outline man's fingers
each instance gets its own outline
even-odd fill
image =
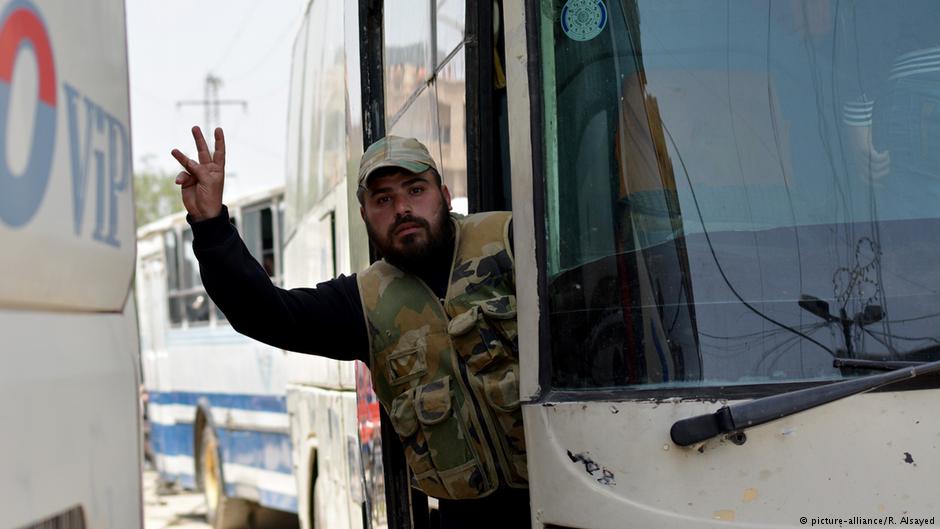
[[[212,157],[213,161],[219,165],[224,167],[225,161],[225,144],[223,131],[220,127],[215,129],[214,134],[215,143],[214,146],[215,149]]]
[[[197,125],[192,128],[192,133],[196,144],[199,163],[205,163],[210,162],[212,158],[209,152],[207,144],[201,130]]]
[[[193,161],[180,151],[177,149],[173,149],[171,152],[172,156],[182,165],[184,169],[193,169],[196,165],[194,161]]]
[[[195,185],[198,181],[194,176],[187,172],[183,171],[178,174],[174,182],[184,188]]]

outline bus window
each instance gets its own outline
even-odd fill
[[[438,144],[440,149],[441,170],[452,196],[452,203],[454,210],[460,213],[468,213],[467,168],[467,148],[465,131],[466,117],[466,71],[465,51],[461,49],[439,70],[434,86],[436,102]]]
[[[290,233],[297,228],[298,223],[304,212],[300,205],[302,196],[299,192],[301,188],[301,158],[305,152],[301,123],[307,118],[302,113],[304,106],[304,84],[306,73],[306,64],[305,60],[310,19],[304,18],[293,45],[287,122],[285,182],[286,198],[286,220],[289,225],[288,229]]]
[[[880,2],[751,2],[607,1],[602,25],[571,24],[559,3],[542,3],[542,44],[545,118],[547,263],[553,385],[562,388],[685,388],[828,380],[857,374],[833,368],[833,356],[915,359],[904,353],[938,343],[939,294],[923,286],[940,283],[940,245],[932,234],[940,227],[940,153],[927,138],[940,129],[936,94],[940,81],[932,62],[940,43],[931,23],[940,17],[940,3],[911,1],[902,8]],[[917,360],[936,360],[936,353],[921,352]]]
[[[383,29],[384,43],[385,90],[386,122],[391,123],[394,117],[402,111],[411,96],[424,88],[433,69],[431,58],[431,34],[430,30],[431,0],[395,0],[394,5],[388,1],[384,10],[384,25]]]
[[[211,302],[202,287],[198,264],[192,246],[193,235],[191,229],[187,227],[182,232],[182,268],[180,277],[181,297],[187,321],[191,324],[196,323],[208,322],[210,318],[210,306]]]
[[[409,104],[395,121],[389,123],[389,134],[414,137],[426,145],[433,158],[440,165],[439,155],[440,151],[436,138],[437,133],[436,126],[434,103],[432,99],[433,91],[424,90]]]
[[[449,55],[463,43],[465,34],[465,0],[435,0],[436,32],[436,43],[435,66],[442,64]]]
[[[469,143],[466,132],[468,128],[468,94],[483,90],[485,98],[493,98],[497,90],[505,88],[505,81],[497,88],[488,79],[483,87],[467,81],[467,49],[464,20],[467,7],[466,2],[455,0],[440,1],[410,0],[406,7],[396,3],[395,9],[384,9],[384,51],[386,119],[388,134],[414,137],[425,143],[437,163],[444,182],[451,192],[454,212],[466,214],[471,210],[468,185],[468,156],[477,156],[479,142],[484,141],[499,144],[504,135],[494,128],[487,128],[486,138],[475,138]],[[502,159],[494,163],[488,159],[481,173],[489,180],[497,181],[500,192],[492,194],[496,199],[486,201],[486,209],[508,209],[508,193],[502,193]],[[477,30],[492,40],[495,26]],[[485,57],[486,68],[492,69],[495,56],[491,53]],[[486,104],[487,112],[493,113],[499,104],[495,102]],[[489,116],[489,123],[499,123],[500,119]],[[482,209],[475,203],[474,210]],[[488,3],[485,9],[493,9]],[[504,184],[508,190],[508,178]]]
[[[182,324],[183,318],[183,305],[182,299],[179,295],[174,295],[179,289],[179,252],[176,232],[171,230],[164,233],[164,243],[167,279],[167,290],[169,294],[168,306],[169,308],[169,320],[171,325],[178,326]]]
[[[242,216],[243,223],[242,228],[245,243],[252,256],[262,265],[269,277],[275,278],[279,276],[278,272],[279,266],[274,238],[275,234],[271,207],[268,205],[243,211]]]
[[[426,144],[439,165],[444,180],[451,192],[455,212],[462,212],[510,208],[508,138],[504,42],[502,22],[502,2],[489,2],[479,5],[453,0],[434,2],[412,0],[406,8],[396,3],[396,8],[384,10],[383,47],[385,75],[386,127],[388,133],[415,137]],[[415,23],[415,18],[431,16],[435,25]],[[487,44],[473,47],[466,41],[471,30],[475,36],[468,40]],[[468,65],[468,53],[473,53],[477,67]],[[473,159],[477,164],[472,172],[468,168]],[[487,75],[478,75],[482,67]],[[472,129],[474,137],[466,136]],[[425,32],[414,28],[428,28]]]
[[[343,47],[343,9],[341,0],[325,0],[311,3],[298,43],[305,42],[305,66],[293,68],[291,116],[299,110],[300,118],[299,136],[295,134],[290,126],[290,159],[286,178],[293,211],[289,215],[293,231],[307,212],[316,207],[332,189],[343,180],[346,173],[345,86],[345,69]],[[294,102],[294,93],[299,100]],[[300,76],[300,87],[296,78]]]

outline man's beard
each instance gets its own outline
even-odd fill
[[[450,248],[453,235],[453,229],[447,208],[442,206],[439,210],[434,227],[425,219],[409,215],[399,218],[388,230],[384,237],[379,237],[370,224],[366,223],[367,231],[370,239],[387,262],[406,272],[419,274],[430,266],[434,266],[438,264],[436,257]],[[425,230],[426,240],[420,242],[416,233],[410,234],[403,237],[398,245],[395,244],[395,232],[402,224],[411,223],[419,225]]]

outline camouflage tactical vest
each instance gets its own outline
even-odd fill
[[[518,374],[519,370],[514,269],[507,239],[511,213],[495,212],[463,216],[451,215],[456,226],[455,251],[446,298],[441,301],[423,281],[381,260],[357,276],[369,337],[374,388],[404,446],[406,457],[412,471],[412,484],[432,497],[447,499],[479,498],[494,492],[501,482],[513,487],[527,487],[526,453],[519,397]]]

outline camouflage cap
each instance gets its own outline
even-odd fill
[[[437,171],[436,165],[427,148],[415,138],[406,138],[390,135],[377,141],[370,146],[361,157],[358,180],[358,186],[357,195],[361,201],[368,179],[375,170],[394,166],[413,173],[420,173],[430,169]]]

